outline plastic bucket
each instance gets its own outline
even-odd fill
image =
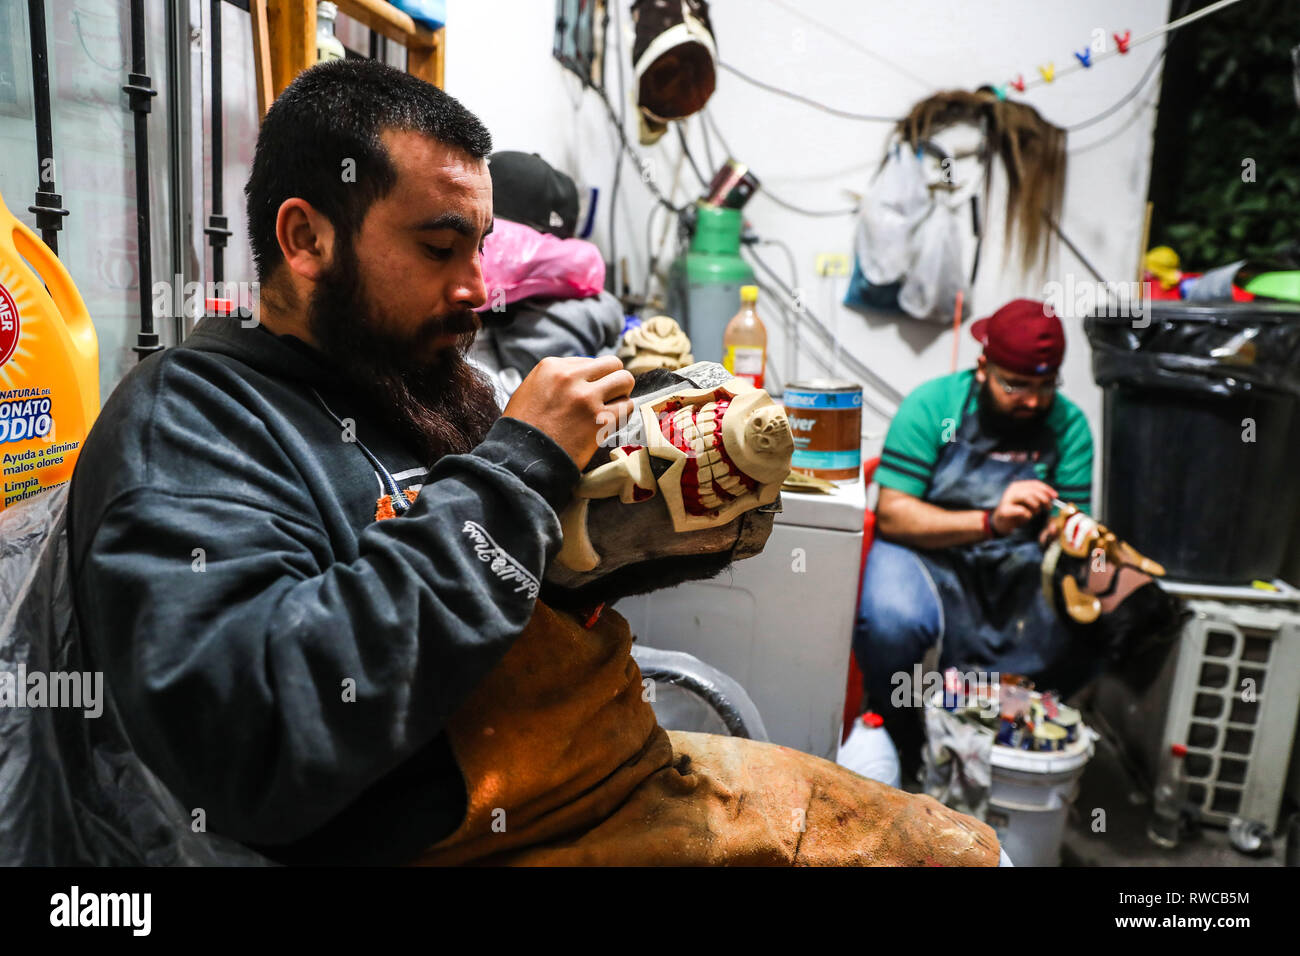
[[[1093,731],[1081,726],[1079,739],[1060,752],[1043,753],[1019,750],[995,744],[991,752],[991,788],[986,822],[995,829],[1003,848],[1015,866],[1057,866],[1069,809],[1077,793],[1079,780],[1094,751]]]

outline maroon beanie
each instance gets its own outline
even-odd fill
[[[1017,299],[1005,305],[989,317],[976,321],[971,328],[972,336],[984,346],[984,352],[989,361],[1012,372],[1031,376],[1054,373],[1062,363],[1065,347],[1064,332],[1058,316],[1048,313],[1044,303],[1027,299]]]

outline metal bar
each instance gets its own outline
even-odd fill
[[[223,121],[222,39],[221,16],[222,0],[210,0],[211,70],[211,213],[204,231],[208,237],[212,252],[212,281],[219,283],[224,281],[224,249],[231,234],[228,218],[223,213],[223,178],[224,156]]]
[[[163,348],[154,327],[151,309],[152,284],[149,179],[148,117],[152,98],[157,95],[147,71],[144,0],[130,0],[132,70],[123,89],[128,95],[128,107],[134,115],[136,210],[138,246],[139,284],[141,315],[137,343],[133,348],[141,359]]]
[[[62,207],[61,197],[57,192],[52,136],[47,37],[44,0],[28,0],[31,51],[33,74],[33,96],[38,158],[38,184],[33,205],[27,208],[36,215],[36,223],[44,242],[57,256],[58,250],[58,232],[62,227],[62,219],[70,213]]]
[[[188,283],[203,278],[204,269],[203,242],[195,227],[196,213],[201,219],[204,206],[202,167],[196,168],[194,157],[202,155],[202,105],[203,63],[196,51],[202,28],[202,3],[197,0],[177,0],[166,5],[167,62],[165,83],[168,90],[166,135],[170,170],[167,185],[170,194],[169,257],[171,274],[181,276],[181,288],[185,289]],[[182,308],[172,319],[172,341],[178,345],[188,333],[186,309]],[[201,117],[197,132],[192,118]],[[196,89],[198,94],[198,111],[194,110]]]

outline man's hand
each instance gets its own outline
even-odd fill
[[[1012,482],[1006,489],[998,505],[991,516],[991,523],[995,531],[1000,535],[1010,534],[1041,511],[1050,508],[1056,493],[1050,486],[1041,481],[1032,479]]]
[[[612,432],[618,422],[630,415],[634,406],[629,397],[634,383],[632,374],[623,369],[621,361],[613,355],[594,359],[579,357],[546,357],[523,379],[504,410],[503,415],[521,420],[541,430],[566,451],[580,470],[586,467],[598,447],[598,436],[603,428]]]
[[[1046,522],[1042,531],[1039,536],[1039,543],[1044,549],[1059,535],[1066,516],[1064,513],[1058,513]]]

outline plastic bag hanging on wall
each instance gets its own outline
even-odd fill
[[[895,145],[862,203],[855,232],[854,252],[866,281],[875,286],[887,285],[902,280],[912,261],[911,235],[928,214],[931,203],[920,159],[915,152]]]
[[[965,291],[962,257],[962,227],[953,205],[933,193],[919,154],[905,144],[894,144],[862,203],[855,232],[855,267],[844,304],[860,312],[902,312],[916,319],[946,321],[951,317],[958,291]]]
[[[947,322],[952,316],[958,292],[965,292],[960,221],[954,210],[945,202],[936,200],[927,216],[914,232],[911,244],[915,254],[899,293],[899,307],[914,318]]]

